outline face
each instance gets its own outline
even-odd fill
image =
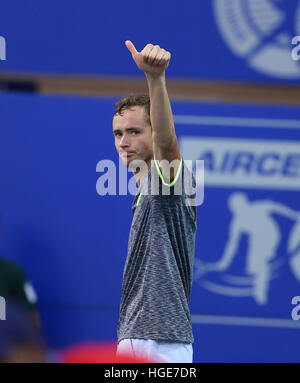
[[[151,127],[146,118],[145,111],[143,106],[136,106],[129,109],[124,110],[121,115],[114,116],[113,121],[113,133],[115,137],[115,145],[118,152],[122,159],[124,165],[129,167],[131,160],[143,160],[149,165],[153,157],[152,136]]]

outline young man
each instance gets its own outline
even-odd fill
[[[126,45],[139,69],[145,73],[149,89],[149,95],[130,96],[119,101],[115,106],[115,114],[113,120],[113,130],[116,148],[125,166],[130,167],[136,178],[139,190],[134,200],[132,210],[134,214],[130,232],[127,258],[124,270],[118,330],[118,353],[130,353],[163,362],[192,362],[192,348],[193,338],[189,305],[192,281],[197,213],[196,208],[185,187],[188,179],[194,184],[194,179],[185,165],[181,156],[175,131],[172,112],[166,87],[165,72],[171,57],[170,53],[156,45],[149,44],[139,53],[131,41],[126,41]],[[153,186],[155,175],[158,179],[156,190],[149,190],[149,185]]]

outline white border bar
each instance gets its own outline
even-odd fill
[[[240,326],[264,327],[275,328],[287,328],[300,329],[300,321],[295,321],[291,319],[268,318],[250,317],[221,316],[207,315],[192,315],[192,323],[197,324],[223,325]]]
[[[176,124],[195,125],[208,125],[221,126],[244,127],[275,128],[279,128],[300,129],[300,120],[271,119],[263,118],[254,118],[232,117],[226,117],[228,116],[221,117],[207,116],[185,115],[174,115],[174,121]]]

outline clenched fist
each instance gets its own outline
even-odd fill
[[[171,53],[162,48],[158,45],[147,44],[141,52],[137,51],[133,43],[129,39],[125,43],[127,48],[131,53],[134,60],[139,69],[146,73],[146,74],[154,76],[158,76],[164,73],[169,64],[171,56]]]

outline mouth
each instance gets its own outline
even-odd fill
[[[127,158],[132,156],[136,153],[134,152],[121,152],[120,155],[122,158],[127,157]]]

